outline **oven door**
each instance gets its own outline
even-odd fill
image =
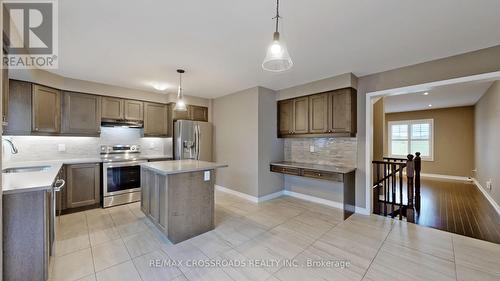
[[[109,196],[127,193],[140,191],[140,164],[148,161],[130,161],[128,162],[104,163],[103,166],[103,188],[104,196]]]

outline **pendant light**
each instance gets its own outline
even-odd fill
[[[182,90],[183,92],[182,85],[182,74],[186,72],[182,69],[177,69],[177,71],[179,74],[179,84],[178,89],[177,100],[174,109],[176,111],[187,111],[187,108],[183,98],[183,95]]]
[[[279,0],[277,0],[276,15],[273,19],[276,19],[276,27],[275,31],[273,35],[273,40],[271,44],[267,50],[266,56],[262,64],[262,68],[267,71],[278,72],[285,71],[289,69],[294,65],[287,50],[286,46],[284,42],[280,37],[279,28],[279,21],[280,17],[279,12]]]

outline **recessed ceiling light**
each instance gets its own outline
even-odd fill
[[[163,91],[167,89],[169,87],[168,84],[164,83],[152,83],[153,88],[159,91]]]
[[[432,104],[429,104],[428,107],[432,107]]]
[[[424,92],[424,93],[422,94],[426,96],[430,94],[428,92]]]

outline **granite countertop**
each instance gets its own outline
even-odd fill
[[[352,167],[339,166],[331,165],[313,164],[309,163],[305,163],[286,161],[277,161],[275,162],[271,162],[270,164],[272,165],[286,167],[300,168],[305,169],[309,169],[321,171],[332,172],[346,174],[352,172],[356,170],[356,168]]]
[[[33,161],[29,162],[23,162],[4,165],[3,169],[19,167],[25,167],[48,166],[45,170],[33,172],[7,173],[2,173],[2,190],[3,194],[10,194],[51,189],[60,169],[64,163],[61,161]]]
[[[175,160],[171,161],[165,161],[146,163],[141,164],[142,167],[149,169],[157,173],[164,175],[174,174],[199,171],[210,170],[218,168],[228,167],[228,165],[211,162],[195,160]]]

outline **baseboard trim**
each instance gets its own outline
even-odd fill
[[[421,177],[426,178],[446,179],[450,180],[467,181],[471,181],[471,178],[462,176],[455,176],[449,175],[435,174],[421,173]]]
[[[223,192],[245,199],[254,203],[259,203],[270,200],[285,195],[293,197],[307,201],[324,205],[336,208],[343,209],[343,203],[331,200],[329,200],[309,195],[295,192],[287,190],[283,190],[260,197],[253,196],[224,187],[219,185],[215,185],[216,190]],[[368,209],[360,207],[355,207],[355,212],[361,214],[366,215],[370,215],[370,211]]]
[[[476,186],[482,193],[493,207],[500,216],[500,207],[499,205],[491,196],[486,190],[478,181],[476,178],[472,178],[473,183],[476,185]]]
[[[248,200],[252,202],[257,203],[259,202],[257,197],[244,193],[233,190],[219,185],[215,185],[215,189],[241,198]]]
[[[215,185],[216,190],[218,190],[247,200],[255,203],[259,203],[273,199],[283,195],[283,191],[280,191],[273,193],[260,197],[251,196],[251,195],[237,191],[218,185]]]

